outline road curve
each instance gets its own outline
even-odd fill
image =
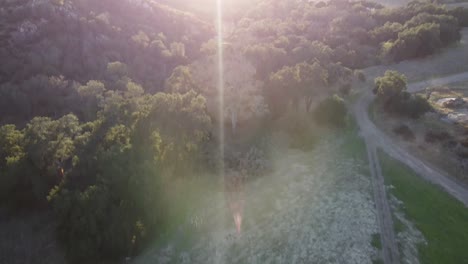
[[[445,172],[436,167],[421,160],[414,156],[397,144],[382,131],[378,129],[370,119],[368,113],[368,108],[374,97],[369,86],[368,88],[353,106],[353,113],[361,130],[362,136],[369,142],[380,148],[394,158],[405,164],[415,171],[419,175],[430,182],[438,185],[454,197],[463,203],[468,208],[468,186],[458,181]],[[441,85],[468,80],[468,72],[465,72],[431,80],[413,83],[408,85],[408,91],[415,92],[423,90],[427,87],[433,85]]]

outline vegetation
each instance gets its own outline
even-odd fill
[[[412,2],[405,7],[391,9],[372,2],[340,0],[316,3],[308,1],[260,0],[244,16],[234,13],[228,18],[236,22],[219,47],[215,40],[214,26],[189,13],[152,0],[133,1],[95,0],[5,0],[0,9],[0,159],[0,205],[13,212],[41,210],[54,212],[58,238],[71,262],[84,263],[117,260],[139,253],[151,242],[183,222],[182,212],[187,211],[192,186],[177,183],[200,178],[217,186],[220,180],[212,175],[222,169],[236,172],[242,180],[262,176],[272,169],[268,146],[271,128],[287,131],[292,147],[306,149],[312,147],[318,138],[318,128],[312,121],[332,129],[348,126],[345,101],[335,94],[347,95],[354,80],[365,82],[366,76],[357,69],[383,62],[426,56],[460,39],[460,26],[465,24],[463,8],[452,11],[428,2]],[[406,92],[406,79],[396,72],[388,72],[376,81],[376,94],[386,111],[416,118],[429,110],[427,102]],[[223,47],[224,117],[219,114],[217,49]],[[362,142],[344,146],[346,152],[356,149],[365,153]],[[226,127],[226,138],[218,138],[217,128]],[[225,153],[220,155],[219,143],[225,144]]]
[[[386,71],[384,76],[376,78],[374,92],[377,96],[377,100],[384,110],[390,113],[415,119],[421,116],[432,109],[432,108],[425,98],[418,95],[413,95],[407,92],[407,84],[405,76],[395,71]]]
[[[402,210],[406,215],[422,233],[427,241],[427,245],[423,244],[419,245],[419,252],[421,263],[452,263],[459,262],[467,258],[467,253],[464,247],[468,241],[468,230],[466,224],[468,220],[468,211],[465,206],[443,190],[421,178],[408,168],[384,154],[380,153],[380,159],[386,184],[394,186],[391,192],[398,199],[403,202]]]
[[[371,243],[374,248],[378,249],[382,249],[381,240],[380,234],[377,233],[372,235],[372,239]]]
[[[319,124],[327,124],[331,126],[338,127],[344,127],[346,124],[346,119],[347,111],[346,106],[343,99],[336,95],[326,99],[320,103],[314,112],[314,116]]]

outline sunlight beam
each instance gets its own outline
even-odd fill
[[[218,107],[219,121],[219,134],[220,168],[220,175],[222,182],[222,186],[226,185],[225,184],[225,169],[224,158],[225,142],[224,119],[224,81],[223,48],[223,17],[222,10],[223,12],[222,0],[216,0],[217,8],[216,12],[217,38],[218,80],[218,89],[219,103]],[[216,248],[215,257],[215,263],[225,263],[225,256],[224,247]],[[221,224],[225,221],[223,212],[219,212],[222,214],[221,219],[223,219]],[[224,192],[224,196],[226,195]]]
[[[223,29],[222,0],[217,0],[217,44],[218,50],[217,54],[218,58],[218,84],[219,106],[219,124],[220,156],[220,167],[221,175],[224,176],[224,142],[225,138],[224,127],[224,82],[223,69],[224,71],[223,62]]]

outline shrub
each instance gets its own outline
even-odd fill
[[[267,156],[267,155],[263,150],[256,147],[251,147],[248,152],[244,154],[240,161],[240,166],[241,172],[249,177],[255,176],[259,176],[265,173],[270,170],[272,166],[271,161]]]
[[[269,157],[265,151],[261,148],[257,146],[252,146],[247,151],[243,152],[231,150],[227,150],[225,157],[225,165],[228,170],[231,170],[236,172],[240,172],[241,175],[246,178],[250,178],[260,176],[266,173],[270,170],[272,166],[271,161]]]
[[[449,11],[450,14],[456,18],[457,18],[459,26],[463,27],[467,27],[468,25],[468,9],[466,8],[458,7],[454,9]]]
[[[446,140],[452,139],[452,136],[448,133],[444,131],[440,132],[436,132],[431,130],[425,133],[425,142],[430,143],[440,142]]]
[[[110,259],[117,259],[131,255],[134,251],[137,243],[145,234],[145,227],[136,217],[130,204],[112,195],[111,191],[106,186],[91,186],[82,192],[77,192],[65,190],[54,194],[54,190],[50,197],[53,201],[58,223],[57,232],[59,239],[64,246],[67,253],[67,257],[73,262],[80,263],[102,259],[104,257]]]
[[[403,75],[395,71],[386,71],[384,76],[376,78],[374,92],[377,96],[377,100],[383,107],[385,111],[395,114],[412,118],[418,118],[432,109],[432,108],[428,102],[424,97],[417,95],[413,95],[407,92],[406,81],[406,77]]]
[[[408,99],[404,100],[402,100],[398,103],[399,107],[397,107],[397,111],[398,111],[400,115],[406,116],[411,118],[416,119],[420,117],[433,109],[426,99],[421,96],[417,95],[411,95]]]
[[[415,139],[415,135],[407,125],[401,124],[403,125],[398,126],[393,129],[393,132],[400,136],[405,140],[408,141],[412,141]]]
[[[440,38],[440,25],[435,23],[426,23],[413,27],[407,28],[398,34],[398,39],[393,42],[387,42],[388,44],[383,47],[384,56],[389,56],[396,61],[401,61],[407,59],[422,57],[431,54],[443,46],[442,40]]]
[[[356,70],[355,72],[355,76],[357,77],[359,81],[364,82],[366,81],[366,77],[363,71],[361,70]]]
[[[321,102],[314,111],[313,115],[316,121],[320,124],[335,127],[341,127],[345,126],[346,122],[346,118],[347,110],[343,99],[336,95],[328,98]]]
[[[468,148],[468,137],[463,139],[462,138],[461,142],[460,142],[463,147]]]

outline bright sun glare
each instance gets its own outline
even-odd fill
[[[223,59],[223,0],[217,0],[216,22],[217,28],[217,44],[218,52],[217,56],[218,70],[218,78],[219,112],[219,119],[222,120],[224,116],[224,78],[223,74],[224,70]],[[240,201],[228,199],[228,203],[230,203],[231,212],[234,218],[235,223],[237,232],[240,233],[241,229],[242,217],[242,209],[240,205]],[[224,122],[220,121],[219,124],[220,152],[220,176],[224,179],[225,175],[224,160]]]

